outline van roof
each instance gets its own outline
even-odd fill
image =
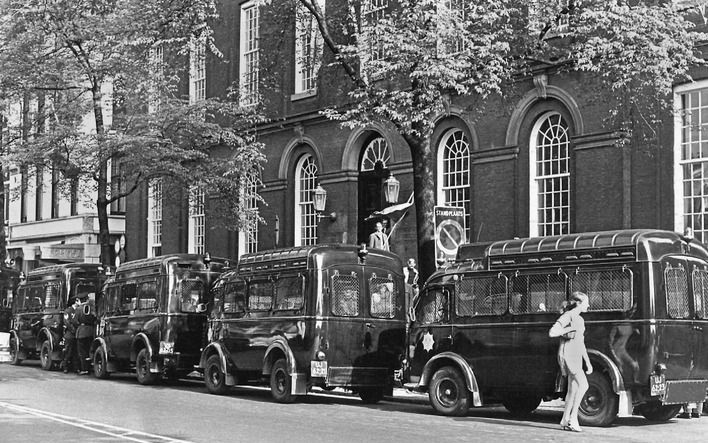
[[[474,260],[489,259],[491,268],[495,264],[500,264],[515,256],[547,256],[549,260],[556,261],[609,258],[622,256],[639,261],[655,261],[668,253],[686,253],[708,259],[708,252],[703,244],[672,231],[649,229],[607,231],[589,232],[543,237],[537,237],[461,245],[458,251],[456,262],[462,262]],[[580,252],[587,252],[586,257],[581,257]],[[615,252],[624,249],[624,255],[619,251],[615,257]]]
[[[75,269],[92,270],[97,271],[102,269],[102,265],[97,263],[70,263],[66,264],[51,265],[38,268],[28,271],[27,276],[29,278],[34,276],[51,274],[63,272],[70,269]]]
[[[175,261],[183,260],[187,261],[204,262],[204,254],[193,254],[179,253],[177,254],[170,254],[130,261],[124,263],[119,266],[116,271],[116,274],[142,269],[159,266]],[[211,261],[217,263],[228,266],[228,260],[217,257],[211,257]]]

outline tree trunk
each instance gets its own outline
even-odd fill
[[[416,229],[418,245],[418,254],[420,278],[422,284],[436,269],[434,222],[435,189],[434,170],[434,154],[431,149],[428,138],[423,138],[409,134],[402,134],[411,149],[413,172],[414,198],[416,210]]]
[[[105,158],[101,155],[99,171],[95,179],[97,182],[97,197],[96,204],[99,227],[99,234],[98,239],[101,249],[100,261],[105,266],[111,265],[111,252],[110,235],[108,221],[108,200],[107,196],[108,176],[108,158]],[[102,111],[101,82],[94,79],[92,88],[93,108],[96,130],[97,142],[101,153],[104,140],[104,125]]]

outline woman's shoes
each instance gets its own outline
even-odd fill
[[[570,424],[565,427],[565,430],[575,432],[582,432],[582,430],[579,425],[576,425]]]

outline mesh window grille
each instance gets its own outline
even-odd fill
[[[250,310],[258,311],[269,310],[271,309],[273,298],[273,284],[269,282],[259,282],[257,283],[251,283],[249,286],[248,306]]]
[[[379,318],[393,318],[395,314],[396,294],[394,281],[390,275],[386,278],[378,277],[374,273],[369,281],[370,301],[371,316]]]
[[[548,312],[560,312],[566,299],[566,275],[562,273],[558,274],[541,274],[521,275],[513,276],[511,284],[511,290],[514,301],[510,311],[515,314],[537,313]]]
[[[703,319],[708,318],[708,271],[701,269],[694,269],[692,275],[694,292],[693,290],[695,313],[696,317]]]
[[[588,295],[590,307],[588,311],[624,311],[629,310],[632,306],[632,273],[628,270],[605,270],[607,271],[580,272],[571,276],[571,287],[570,292],[580,291]]]
[[[505,313],[507,309],[507,282],[506,277],[500,277],[459,279],[455,284],[456,304],[456,315],[462,317],[468,317],[480,315],[499,315]]]
[[[423,324],[438,323],[442,321],[446,318],[447,310],[447,297],[446,292],[442,289],[434,289],[425,292],[418,306],[416,318]]]
[[[343,275],[335,274],[331,279],[332,290],[331,305],[331,310],[334,316],[348,316],[353,317],[359,315],[359,304],[360,290],[359,277],[354,271],[349,275]]]
[[[276,287],[275,310],[294,310],[299,309],[303,306],[304,299],[302,291],[302,277],[286,277],[278,279],[275,283]]]
[[[46,309],[56,309],[60,307],[60,288],[59,284],[47,284],[45,287],[45,298],[44,305]]]
[[[672,318],[690,318],[686,270],[682,266],[676,267],[669,266],[665,270],[666,298],[668,315]]]
[[[181,308],[182,312],[197,312],[197,306],[201,300],[201,296],[204,290],[204,285],[202,281],[198,279],[189,279],[185,280],[181,280],[178,284],[178,295],[180,298]]]

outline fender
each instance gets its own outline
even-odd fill
[[[619,368],[612,359],[605,354],[594,349],[587,350],[589,358],[594,362],[593,367],[595,363],[606,370],[609,375],[613,391],[619,396],[618,415],[621,417],[631,416],[633,412],[633,405],[630,391],[626,390],[620,369]]]
[[[206,362],[208,358],[208,355],[212,354],[214,349],[219,356],[220,362],[220,368],[225,377],[225,385],[232,386],[236,385],[236,379],[229,369],[230,363],[233,364],[230,360],[228,350],[225,350],[223,344],[216,342],[212,342],[203,350],[200,359],[199,367],[202,369],[206,369]]]
[[[296,374],[297,370],[296,363],[294,355],[286,339],[282,337],[277,337],[274,342],[270,344],[266,350],[263,361],[263,374],[267,375],[271,373],[272,367],[274,362],[270,357],[276,349],[282,351],[285,355],[290,375]]]
[[[480,393],[476,377],[472,368],[466,360],[456,353],[450,352],[442,352],[429,360],[426,364],[422,373],[418,386],[421,387],[427,387],[432,376],[435,370],[444,365],[446,360],[454,366],[461,370],[465,379],[468,390],[472,393],[473,399],[473,405],[478,407],[482,405]]]
[[[149,339],[144,332],[139,332],[133,339],[131,347],[131,361],[135,361],[137,358],[137,349],[136,345],[140,340],[144,343],[146,348],[148,352],[148,357],[151,362],[153,359],[153,350]]]
[[[23,348],[22,344],[19,338],[19,336],[15,330],[12,330],[8,333],[10,333],[10,339],[14,338],[15,342],[16,344],[17,342],[17,347],[18,355],[22,358],[26,358],[27,355]]]
[[[91,345],[90,352],[92,356],[99,347],[102,348],[105,354],[107,359],[108,359],[108,354],[107,345],[103,337],[97,337],[99,338],[95,338]]]
[[[50,346],[50,352],[53,352],[55,347],[55,340],[54,336],[48,327],[43,327],[39,332],[37,336],[38,337],[46,336],[49,342]],[[36,343],[37,350],[39,350],[44,340],[37,340]]]

